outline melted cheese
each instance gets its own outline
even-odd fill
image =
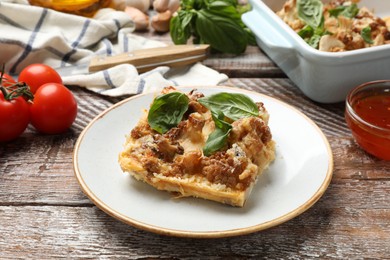
[[[178,192],[183,196],[194,196],[242,207],[258,177],[274,158],[275,147],[267,125],[269,115],[261,103],[260,116],[241,119],[233,122],[231,135],[228,139],[227,149],[216,153],[208,157],[203,155],[203,148],[210,134],[214,131],[215,127],[210,111],[196,111],[190,114],[175,128],[162,135],[149,128],[146,114],[142,117],[127,139],[124,150],[120,153],[119,162],[123,170],[130,173],[138,180],[142,180],[159,189]]]

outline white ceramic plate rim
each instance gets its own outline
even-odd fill
[[[76,178],[79,183],[82,190],[96,206],[111,216],[125,223],[140,229],[160,234],[181,237],[212,238],[235,236],[252,233],[258,231],[264,230],[281,224],[301,214],[315,204],[325,192],[331,180],[333,171],[333,155],[328,140],[315,123],[301,112],[295,108],[283,102],[268,96],[254,92],[236,88],[218,86],[213,88],[219,92],[224,91],[230,91],[258,96],[260,100],[267,100],[286,107],[290,110],[297,114],[310,124],[317,133],[319,138],[321,139],[326,150],[325,152],[328,158],[327,169],[320,169],[325,171],[325,177],[320,185],[307,201],[285,214],[279,216],[272,220],[245,227],[234,228],[230,228],[226,230],[210,230],[194,231],[182,229],[168,228],[148,223],[135,219],[120,212],[103,202],[102,198],[98,197],[95,192],[86,182],[83,177],[83,173],[79,167],[79,163],[78,159],[81,146],[85,137],[97,121],[108,114],[112,111],[124,104],[145,95],[155,94],[157,93],[147,93],[131,97],[122,101],[117,103],[104,111],[92,120],[81,133],[75,145],[73,156],[73,165]],[[202,89],[209,89],[212,87],[177,87],[186,91],[196,88],[202,93]],[[149,104],[145,104],[146,109]]]

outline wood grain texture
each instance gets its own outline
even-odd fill
[[[282,70],[278,67],[256,46],[248,46],[246,52],[242,54],[238,55],[215,54],[211,55],[208,59],[203,62],[205,65],[218,70],[218,71],[227,75],[232,78],[279,78],[286,77]]]
[[[13,160],[4,161],[2,158],[0,169],[1,173],[0,178],[0,205],[6,206],[15,205],[70,205],[68,206],[91,204],[81,191],[79,186],[74,176],[72,165],[72,156],[73,142],[68,138],[64,137],[58,149],[53,149],[43,148],[39,150],[33,147],[28,147],[25,153],[18,153],[22,155],[35,151],[39,152],[28,159],[16,155]],[[374,203],[387,204],[390,209],[390,203],[388,197],[390,190],[389,183],[390,179],[390,175],[388,171],[389,164],[375,159],[364,153],[360,149],[351,139],[329,138],[330,144],[333,150],[334,158],[346,158],[343,160],[335,160],[335,169],[332,183],[340,185],[353,185],[354,191],[348,201],[359,205],[362,207],[369,207]],[[58,147],[56,138],[35,138],[45,147]],[[376,197],[367,197],[368,192],[384,193],[380,196]],[[347,190],[343,196],[349,196]],[[345,151],[345,147],[348,147],[349,151]],[[360,158],[358,161],[354,158]],[[47,152],[47,156],[43,155]]]
[[[379,160],[362,151],[352,138],[344,119],[344,104],[319,104],[308,99],[301,92],[257,47],[249,47],[246,53],[240,56],[214,55],[207,60],[205,64],[229,75],[231,79],[227,85],[250,90],[276,98],[289,104],[305,114],[316,123],[328,139],[334,156],[334,170],[332,180],[325,194],[315,205],[299,216],[277,227],[243,236],[219,239],[188,239],[162,236],[131,227],[109,216],[94,205],[82,192],[74,175],[72,163],[73,147],[79,135],[92,119],[114,104],[125,98],[112,98],[99,95],[77,87],[70,87],[79,105],[78,117],[70,130],[64,134],[47,136],[37,133],[31,126],[20,138],[13,142],[0,144],[0,259],[55,259],[59,258],[108,259],[176,259],[235,259],[239,258],[262,259],[387,259],[390,253],[390,162]],[[151,38],[170,42],[164,35],[151,34]]]
[[[381,259],[390,253],[388,245],[390,241],[388,234],[390,232],[388,211],[381,209],[364,209],[351,207],[331,208],[322,202],[328,199],[327,195],[312,208],[296,218],[277,227],[268,230],[239,237],[216,239],[191,239],[167,237],[146,232],[126,225],[108,216],[95,207],[72,207],[46,206],[0,207],[0,212],[2,220],[2,235],[0,239],[0,258],[46,258],[50,259],[63,257],[72,258],[165,258],[195,259],[200,257],[210,259],[240,258],[291,259],[313,258],[317,257],[330,259],[335,258],[341,259],[362,258]]]

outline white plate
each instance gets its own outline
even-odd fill
[[[249,199],[243,208],[233,207],[206,200],[191,198],[173,199],[171,193],[156,190],[145,183],[137,181],[121,171],[118,161],[118,155],[123,147],[125,137],[137,123],[144,109],[148,109],[156,94],[145,94],[132,97],[116,104],[95,118],[82,132],[75,146],[74,155],[74,171],[83,191],[98,207],[110,215],[124,222],[139,228],[161,234],[188,237],[223,237],[246,234],[275,226],[295,217],[309,208],[322,196],[331,180],[333,168],[333,157],[328,141],[319,128],[310,119],[294,108],[280,101],[264,95],[235,88],[221,87],[196,88],[207,95],[219,92],[237,92],[246,94],[254,100],[263,102],[270,114],[270,127],[276,144],[276,158],[269,168],[259,179]],[[186,92],[194,88],[180,88]]]

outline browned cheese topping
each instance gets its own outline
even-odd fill
[[[270,129],[267,125],[268,115],[262,103],[256,103],[260,111],[260,116],[240,119],[232,123],[232,130],[228,139],[228,144],[226,149],[217,152],[207,157],[203,155],[201,147],[205,144],[207,137],[215,127],[210,112],[196,100],[204,95],[195,91],[188,94],[190,99],[189,108],[183,119],[177,127],[171,129],[164,134],[160,134],[151,129],[145,117],[131,132],[131,137],[140,140],[141,146],[136,148],[136,153],[140,155],[142,167],[147,170],[149,174],[153,173],[162,174],[168,177],[176,177],[198,175],[204,176],[212,183],[222,184],[230,188],[238,190],[245,190],[256,177],[257,173],[257,163],[259,166],[264,145],[272,140]]]

